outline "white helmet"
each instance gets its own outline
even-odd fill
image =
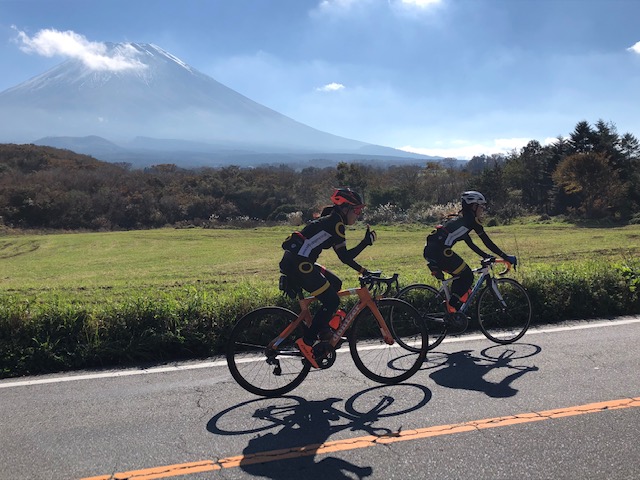
[[[461,197],[464,205],[468,205],[475,204],[484,205],[487,203],[485,197],[480,192],[476,191],[464,191]]]

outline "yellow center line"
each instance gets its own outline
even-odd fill
[[[216,461],[208,460],[157,467],[85,478],[80,480],[148,480],[173,477],[237,467],[244,465],[277,461],[314,455],[319,455],[370,447],[380,444],[385,444],[426,438],[490,428],[503,427],[520,424],[612,410],[640,407],[640,397],[635,397],[543,411],[471,421],[455,424],[435,426],[402,431],[382,436],[365,436],[297,447],[255,453],[224,458]]]

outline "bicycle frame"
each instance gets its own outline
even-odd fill
[[[474,274],[480,273],[480,275],[473,286],[470,294],[459,310],[461,312],[465,314],[470,307],[476,295],[486,281],[491,286],[493,293],[501,304],[506,307],[506,304],[496,285],[493,281],[492,271],[494,263],[500,263],[505,264],[505,270],[497,275],[505,275],[511,268],[511,264],[505,260],[499,259],[495,259],[491,262],[482,261],[482,266],[472,270]],[[444,280],[438,292],[443,293],[448,304],[451,298],[451,293],[450,284],[459,277],[454,276]]]
[[[343,297],[353,295],[358,295],[359,299],[341,322],[333,337],[329,343],[334,349],[341,340],[344,334],[349,328],[359,313],[366,308],[370,308],[376,319],[384,340],[389,345],[393,345],[395,341],[376,305],[375,299],[366,287],[345,289],[338,292],[338,297]],[[318,299],[312,295],[299,300],[299,303],[301,311],[297,318],[282,331],[268,346],[268,348],[276,349],[298,326],[303,321],[307,327],[311,326],[312,320],[312,316],[310,310],[310,305]]]
[[[356,368],[369,379],[382,384],[396,384],[409,378],[419,370],[426,358],[428,343],[428,331],[417,310],[405,301],[383,297],[388,290],[384,286],[391,286],[398,277],[384,278],[371,274],[360,278],[360,287],[337,291],[339,297],[354,295],[353,306],[336,327],[336,331],[320,344],[313,346],[317,365],[306,359],[300,348],[300,343],[305,334],[305,326],[313,323],[311,304],[319,298],[298,296],[300,309],[299,313],[280,306],[268,306],[255,309],[243,316],[232,329],[226,350],[226,357],[231,375],[246,390],[257,395],[270,396],[282,395],[299,386],[313,366],[322,369],[330,368],[336,362],[338,349],[345,341]]]

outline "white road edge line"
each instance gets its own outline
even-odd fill
[[[6,381],[0,380],[0,389],[7,388],[59,383],[74,381],[89,380],[133,376],[183,371],[214,367],[226,366],[226,360],[219,360],[189,364],[160,367],[154,367],[146,369],[134,369],[82,375],[73,375],[31,380],[14,381],[8,380]],[[640,318],[625,319],[606,321],[600,321],[572,326],[556,327],[542,327],[538,328],[532,327],[526,334],[524,338],[531,335],[597,328],[626,325],[636,323],[640,323]],[[467,336],[445,338],[444,343],[455,343],[486,338],[482,335],[471,335]]]

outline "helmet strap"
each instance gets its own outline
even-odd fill
[[[344,205],[336,206],[338,210],[340,215],[344,221],[345,222],[346,222],[349,209],[352,208],[348,205],[346,204]]]

